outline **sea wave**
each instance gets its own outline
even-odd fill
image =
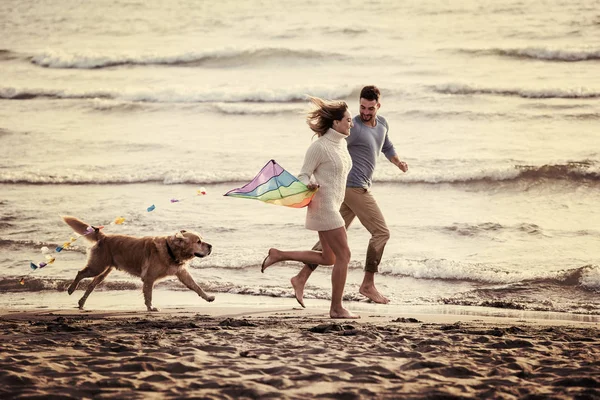
[[[100,99],[125,102],[170,103],[284,103],[305,102],[308,95],[326,98],[348,98],[356,88],[348,86],[333,87],[318,85],[291,86],[281,88],[244,88],[237,87],[215,88],[211,87],[195,89],[177,88],[161,90],[157,91],[149,88],[102,90],[90,90],[80,91],[65,89],[24,88],[0,87],[0,99],[9,100],[55,99],[63,100],[70,99],[96,100]]]
[[[509,271],[505,269],[479,263],[467,263],[444,259],[403,260],[397,259],[388,259],[381,262],[381,273],[388,276],[410,277],[418,279],[428,279],[450,281],[459,281],[476,282],[484,284],[502,284],[527,283],[533,285],[540,283],[550,283],[565,286],[575,286],[589,290],[600,291],[600,267],[596,265],[590,265],[559,271],[532,270],[522,271]]]
[[[5,292],[28,292],[57,291],[65,292],[74,279],[45,278],[41,278],[29,276],[6,276],[0,278],[0,291]],[[141,288],[141,284],[136,282],[124,281],[105,281],[97,290],[133,290]],[[79,288],[86,288],[91,281],[84,281]]]
[[[47,247],[53,249],[57,247],[62,244],[57,242],[37,241],[25,239],[14,239],[0,238],[0,250],[5,251],[14,251],[33,250],[37,252],[43,247]],[[86,245],[80,245],[74,244],[69,247],[69,251],[85,254],[87,249]]]
[[[528,47],[524,48],[502,48],[480,49],[459,49],[460,52],[477,55],[493,55],[505,57],[524,59],[530,59],[557,62],[574,62],[600,60],[600,49],[561,49],[538,47]]]
[[[553,112],[541,113],[510,112],[512,113],[494,112],[465,111],[431,110],[415,109],[399,112],[397,115],[404,118],[414,118],[447,120],[449,119],[490,121],[495,119],[503,121],[508,120],[524,120],[528,121],[535,120],[595,120],[600,119],[600,112],[588,112],[582,111],[589,105],[585,104],[561,105],[532,105],[531,108],[546,109]],[[565,110],[574,110],[580,112],[565,112]]]
[[[498,286],[477,288],[441,300],[446,304],[473,306],[479,306],[526,310],[564,312],[583,314],[600,314],[600,303],[597,298],[600,291],[600,268],[596,265],[586,265],[581,267],[570,269],[534,279],[507,283]]]
[[[16,59],[22,58],[24,57],[20,54],[16,52],[6,49],[0,49],[0,61],[8,61]]]
[[[573,181],[589,180],[594,181],[600,181],[600,169],[598,168],[598,164],[590,161],[583,161],[579,162],[572,162],[565,164],[554,164],[539,166],[521,165],[515,166],[519,171],[519,178],[536,180],[541,179],[553,179]]]
[[[95,98],[90,100],[90,105],[93,110],[104,112],[129,112],[141,110],[145,107],[143,103],[100,98]]]
[[[340,34],[349,36],[354,37],[360,35],[369,34],[369,29],[359,28],[347,27],[343,28],[328,26],[324,26],[322,29],[323,32],[327,34]]]
[[[196,66],[221,67],[247,66],[253,64],[285,61],[291,63],[303,61],[328,60],[346,60],[345,56],[339,53],[318,51],[311,49],[297,49],[281,47],[257,47],[253,48],[230,48],[185,52],[178,54],[163,55],[159,54],[119,55],[88,52],[84,53],[80,52],[48,51],[30,57],[31,63],[48,68],[95,69],[129,65],[137,66],[156,65],[196,67]]]
[[[213,106],[214,111],[226,115],[272,115],[294,113],[299,113],[305,110],[306,106],[303,104],[292,104],[270,103],[240,103],[236,104],[226,103],[215,103]]]
[[[479,263],[469,263],[443,259],[423,259],[419,260],[386,258],[380,266],[380,273],[384,275],[422,279],[450,281],[459,281],[502,284],[519,282],[536,278],[536,272],[509,272],[504,269],[494,267]]]
[[[588,265],[556,272],[525,272],[517,271],[511,272],[479,264],[462,263],[449,260],[430,259],[422,260],[393,260],[394,267],[389,266],[389,258],[380,271],[381,275],[453,282],[470,282],[499,285],[507,291],[514,285],[521,287],[534,287],[552,285],[566,290],[573,288],[593,293],[600,293],[600,267],[596,265]],[[73,278],[61,278],[39,277],[31,275],[0,276],[0,291],[5,292],[66,291]],[[290,297],[289,287],[271,286],[267,284],[257,286],[215,280],[203,282],[203,287],[209,292],[255,295],[265,295],[275,297]],[[98,290],[139,290],[143,285],[138,279],[115,279],[104,282]],[[157,288],[176,291],[188,290],[177,280],[166,280],[157,284]],[[330,295],[329,289],[311,290],[311,297],[328,299]],[[83,281],[80,289],[84,289],[90,281]],[[361,269],[360,265],[356,265],[355,269]],[[322,296],[314,296],[322,292]],[[495,290],[490,288],[481,290]],[[211,267],[205,264],[204,268]]]
[[[428,163],[429,169],[424,169],[400,176],[395,172],[378,171],[374,177],[374,182],[398,184],[441,184],[486,185],[494,186],[503,183],[532,182],[540,183],[567,182],[584,182],[592,184],[600,183],[600,163],[588,160],[561,164],[531,165],[508,165],[504,167],[482,167],[474,163],[471,167],[458,170],[443,166],[431,168],[434,162]],[[245,182],[254,178],[253,171],[242,169],[202,170],[198,171],[178,170],[161,171],[158,167],[151,170],[144,168],[127,168],[115,173],[116,167],[110,170],[89,168],[89,166],[76,166],[71,169],[60,166],[60,171],[54,172],[48,168],[44,170],[36,169],[32,170],[14,169],[0,170],[0,183],[13,184],[32,184],[47,185],[62,184],[81,185],[88,184],[99,185],[153,183],[167,185],[183,184],[200,185],[229,183],[234,184]]]
[[[0,183],[35,185],[111,185],[149,183],[169,185],[184,184],[203,185],[225,183],[234,183],[251,180],[253,176],[250,171],[246,174],[226,171],[222,172],[200,172],[190,175],[190,171],[173,172],[147,171],[141,170],[130,175],[119,174],[113,175],[107,175],[101,171],[84,173],[79,169],[71,170],[63,169],[62,173],[43,172],[38,170],[34,171],[0,171]]]
[[[487,88],[455,83],[430,86],[430,89],[440,94],[461,95],[491,95],[526,98],[531,99],[548,99],[552,98],[573,99],[591,99],[600,98],[600,91],[585,88],[569,89],[538,89],[512,88]]]
[[[375,174],[375,182],[382,182],[411,184],[409,183],[426,184],[484,184],[495,185],[499,183],[539,181],[555,181],[600,183],[600,165],[597,161],[586,160],[569,162],[562,164],[491,166],[485,167],[474,164],[468,168],[455,169],[445,166],[438,169],[434,168],[404,176],[399,176],[395,174],[386,174],[380,171]],[[429,165],[436,165],[432,161]]]
[[[473,224],[467,223],[455,223],[449,226],[445,226],[441,228],[444,232],[459,236],[472,237],[484,234],[496,235],[500,232],[505,231],[524,233],[530,235],[544,235],[543,230],[540,226],[532,223],[524,223],[508,226],[495,222],[484,222],[482,223]],[[591,232],[582,232],[581,235],[587,234],[591,234]]]

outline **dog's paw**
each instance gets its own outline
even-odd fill
[[[208,302],[213,302],[215,300],[215,296],[208,296],[204,299]]]
[[[151,312],[158,312],[159,310],[158,308],[154,307],[148,307],[147,310]]]

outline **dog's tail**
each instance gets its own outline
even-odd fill
[[[98,228],[91,226],[76,218],[71,216],[63,216],[63,220],[77,233],[85,238],[90,241],[95,242],[99,241],[104,235]]]

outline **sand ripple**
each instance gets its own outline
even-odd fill
[[[273,398],[305,399],[314,397],[353,399],[373,398],[450,399],[504,399],[537,398],[570,399],[575,398],[600,399],[600,330],[595,326],[541,326],[525,323],[515,326],[475,322],[446,325],[416,322],[407,319],[383,322],[362,321],[347,325],[332,324],[320,317],[282,317],[274,315],[244,319],[209,317],[191,313],[180,315],[161,314],[137,316],[129,314],[106,316],[91,314],[44,315],[31,313],[7,314],[0,318],[0,398],[204,398],[208,399]]]

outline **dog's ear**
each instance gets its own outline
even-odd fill
[[[178,232],[174,235],[175,239],[185,239],[185,236],[184,238],[183,233],[186,231],[180,231]]]

